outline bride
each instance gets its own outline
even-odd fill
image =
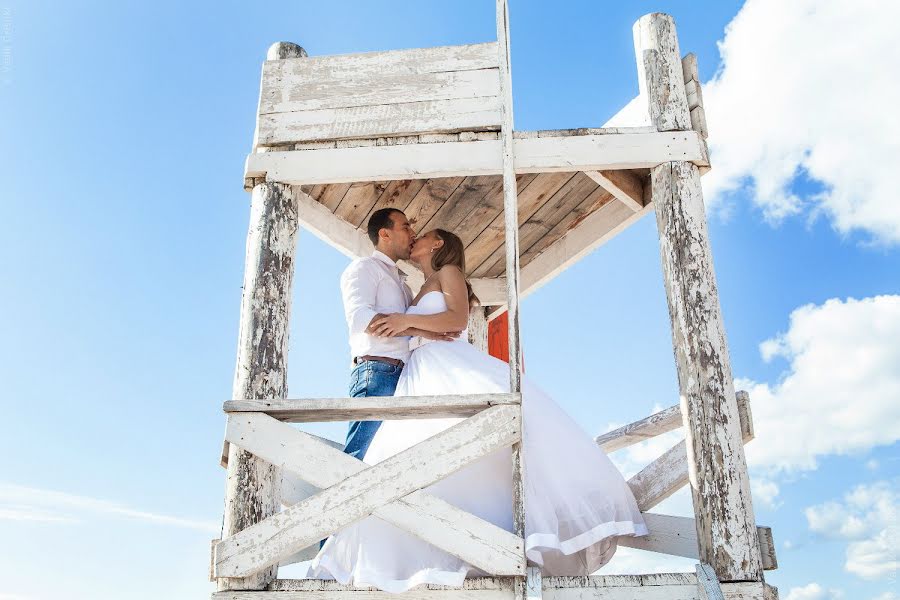
[[[523,382],[523,419],[526,523],[525,544],[527,561],[542,568],[544,575],[587,575],[597,570],[614,556],[617,536],[640,536],[648,532],[629,486],[601,449],[547,394],[526,378]],[[308,577],[334,579],[344,584],[369,585],[390,592],[402,592],[421,584],[461,586],[467,574],[482,574],[478,569],[375,517],[365,518],[330,537],[312,562]],[[390,314],[375,322],[378,335],[396,336],[411,328],[436,332],[459,331],[466,326],[473,295],[465,277],[464,247],[459,237],[439,228],[417,238],[410,257],[427,278],[406,314]],[[430,341],[414,336],[409,343],[414,350],[402,372],[394,395],[410,396],[509,392],[509,365],[467,344],[465,331],[458,341]],[[427,488],[427,492],[512,532],[511,449],[500,449]],[[365,463],[376,464],[462,421],[457,418],[441,419],[384,421],[375,435],[365,457]]]

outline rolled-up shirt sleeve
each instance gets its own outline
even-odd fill
[[[341,289],[346,320],[348,324],[350,335],[364,333],[371,321],[378,313],[375,306],[378,282],[378,275],[365,262],[361,261],[351,264],[341,276]]]

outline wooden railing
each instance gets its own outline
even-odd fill
[[[420,490],[500,448],[507,447],[521,440],[520,393],[453,396],[341,398],[294,400],[230,400],[223,405],[228,417],[225,440],[282,469],[285,483],[299,479],[307,485],[297,496],[298,483],[292,483],[296,504],[216,544],[213,570],[215,577],[244,577],[276,564],[284,565],[314,557],[320,540],[372,514],[495,576],[526,574],[523,539]],[[619,537],[619,545],[694,559],[699,558],[696,525],[693,518],[647,512],[689,482],[685,441],[681,441],[628,480],[651,534],[644,537]],[[342,452],[337,444],[291,427],[288,423],[433,418],[465,417],[464,421],[372,467]],[[595,438],[599,446],[609,453],[680,428],[683,423],[680,406],[674,406]],[[765,570],[778,568],[770,528],[757,527]],[[748,393],[737,392],[739,411],[744,443],[754,438]]]
[[[214,545],[214,577],[245,577],[279,563],[364,517],[375,515],[490,574],[525,576],[524,541],[517,536],[420,490],[495,451],[521,441],[520,394],[489,394],[461,396],[315,399],[299,401],[231,401],[224,404],[228,417],[225,440],[321,489],[312,496]],[[374,466],[367,465],[313,435],[295,429],[285,422],[415,418],[468,417],[454,426]]]

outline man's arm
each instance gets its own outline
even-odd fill
[[[366,261],[354,261],[343,273],[340,281],[346,321],[351,335],[359,333],[374,333],[370,330],[373,320],[382,316],[375,309],[375,304],[378,282],[377,274]]]

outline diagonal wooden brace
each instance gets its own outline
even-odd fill
[[[439,499],[420,491],[373,511],[374,515],[489,573],[510,575],[524,572],[523,544],[521,539],[507,531]],[[318,437],[299,431],[275,418],[259,413],[230,414],[226,431],[226,439],[265,460],[297,475],[317,488],[327,488],[351,476],[370,468],[367,464],[332,447]]]
[[[318,487],[339,481],[322,492],[221,542],[216,546],[215,577],[242,577],[271,565],[330,534],[388,506],[387,517],[398,515],[394,503],[402,498],[413,506],[432,513],[439,513],[450,506],[434,498],[413,498],[409,503],[409,495],[449,475],[470,463],[498,449],[508,446],[521,437],[519,406],[496,406],[470,418],[378,464],[344,478],[346,466],[336,466],[327,455],[337,451],[319,443],[329,452],[310,455],[296,454],[307,464],[299,474]],[[456,540],[452,543],[446,527],[440,527],[441,535],[430,536],[429,543],[439,542],[467,555],[463,559],[470,561],[469,552]],[[428,535],[429,524],[427,514],[419,513],[401,523],[414,522],[411,532],[422,537]],[[513,572],[523,574],[521,541],[516,538],[518,557]],[[238,438],[230,441],[242,446],[250,441]],[[444,523],[459,527],[444,514]],[[464,522],[471,525],[476,517],[470,515]]]
[[[674,446],[627,481],[641,511],[649,510],[670,496],[689,482],[689,473],[685,440],[681,441]],[[742,391],[737,393],[737,399],[742,439],[745,444],[753,439],[754,435],[748,394]]]

